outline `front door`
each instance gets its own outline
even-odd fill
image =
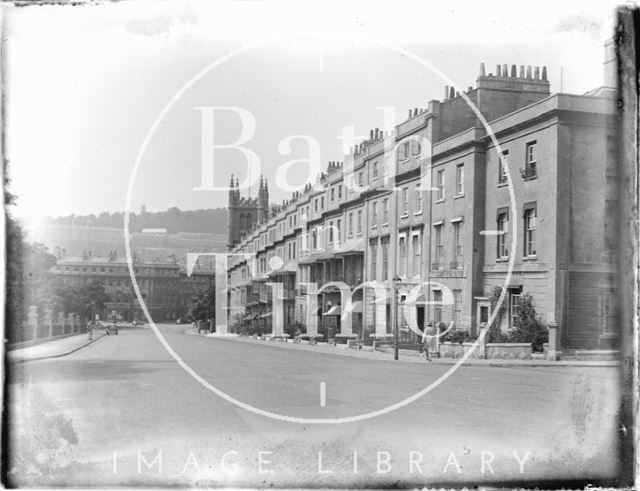
[[[490,315],[490,302],[487,300],[477,300],[477,308],[476,317],[477,321],[475,325],[472,325],[471,333],[473,337],[477,336],[480,331],[480,325],[488,323]]]

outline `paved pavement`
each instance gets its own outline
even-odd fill
[[[617,477],[617,451],[618,369],[614,367],[519,367],[463,366],[442,380],[452,367],[438,364],[382,362],[378,359],[342,355],[322,349],[291,349],[283,343],[261,343],[185,335],[183,326],[161,326],[161,332],[184,366],[180,366],[149,330],[124,331],[118,336],[108,336],[67,356],[8,365],[8,472],[9,484],[23,486],[219,486],[412,487],[481,484],[520,485],[527,481],[556,489],[558,477],[568,478],[572,488]],[[241,404],[290,418],[353,418],[397,404],[442,379],[440,384],[411,403],[372,418],[339,424],[282,421],[254,413]],[[212,391],[221,391],[237,400],[235,405]]]
[[[448,358],[433,358],[429,363],[423,354],[414,350],[401,349],[397,361],[393,359],[393,348],[389,347],[374,350],[367,345],[361,349],[349,348],[345,345],[332,345],[324,342],[315,344],[286,342],[279,340],[262,339],[245,336],[226,336],[221,339],[239,342],[258,344],[271,347],[295,349],[375,360],[414,363],[442,365],[452,366],[458,363],[460,359]],[[532,367],[572,366],[579,367],[596,367],[601,366],[618,367],[622,364],[617,360],[603,360],[599,361],[583,360],[561,360],[555,361],[540,359],[475,359],[471,357],[464,361],[465,366],[485,366],[500,367],[509,366]],[[184,328],[185,335],[204,336],[189,328]],[[213,335],[205,335],[215,337],[220,337]]]
[[[9,362],[14,363],[24,362],[56,357],[65,356],[94,342],[101,338],[105,334],[99,331],[95,331],[93,336],[90,340],[87,333],[70,336],[31,346],[8,351],[7,354]]]

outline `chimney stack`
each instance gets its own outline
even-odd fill
[[[484,62],[480,64],[480,71],[479,75],[481,76],[485,76],[485,66]]]

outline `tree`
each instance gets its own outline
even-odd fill
[[[24,245],[23,236],[23,231],[17,222],[12,219],[8,213],[5,213],[6,249],[6,266],[5,289],[6,293],[5,308],[5,324],[8,338],[10,342],[21,339],[20,333],[26,313],[24,303],[24,289],[23,266],[22,258]]]
[[[504,334],[502,333],[501,324],[502,317],[506,309],[507,297],[506,297],[498,309],[498,306],[500,297],[502,293],[502,288],[496,285],[492,290],[490,299],[491,311],[494,315],[494,319],[489,329],[487,341],[491,343],[502,342],[506,342],[509,338]]]
[[[518,303],[515,307],[515,311],[517,316],[517,323],[509,334],[509,341],[531,343],[534,351],[542,352],[543,348],[543,344],[548,341],[548,333],[540,318],[537,315],[532,296],[523,292]]]
[[[24,242],[23,247],[22,261],[23,281],[23,298],[25,305],[42,305],[43,301],[47,298],[48,287],[54,279],[50,269],[56,264],[56,259],[43,244],[37,243],[28,244]]]
[[[110,300],[103,283],[99,280],[95,280],[85,285],[69,285],[62,280],[58,279],[49,284],[46,300],[48,307],[60,312],[72,313],[76,313],[84,317],[89,318],[93,313],[98,312],[105,308],[106,303]]]
[[[188,308],[188,312],[187,316],[194,321],[207,321],[210,319],[215,319],[215,287],[212,281],[207,287],[199,289]]]

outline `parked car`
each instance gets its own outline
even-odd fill
[[[115,324],[110,324],[106,326],[105,334],[107,335],[111,335],[112,334],[118,335],[119,331],[119,329],[117,325]]]

